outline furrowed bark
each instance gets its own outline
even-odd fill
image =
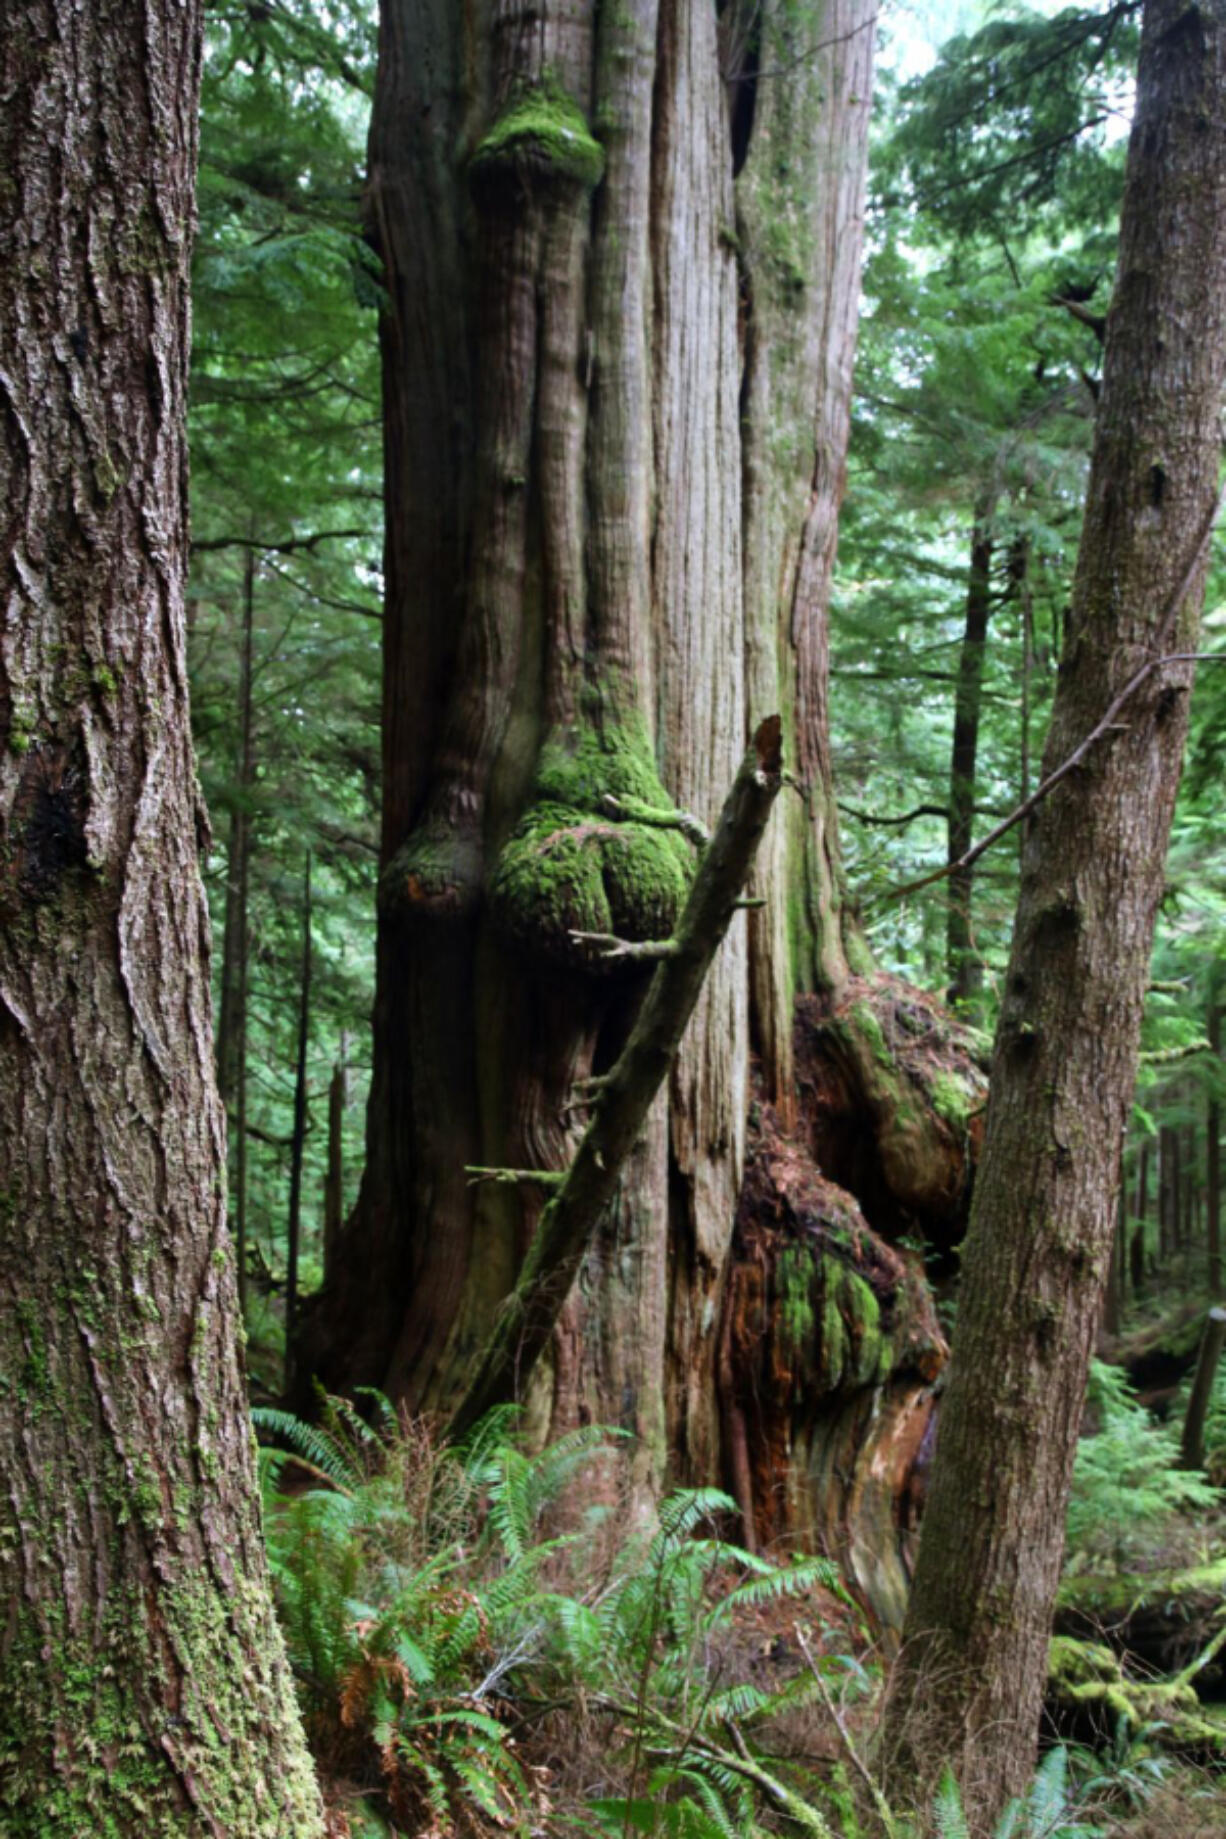
[[[13,1839],[315,1837],[323,1823],[273,1612],[260,1532],[250,1423],[238,1352],[235,1260],[226,1227],[224,1116],[217,1096],[210,1017],[207,910],[198,867],[199,804],[190,740],[185,650],[185,416],[201,7],[112,1],[13,0],[0,28],[0,518],[7,533],[0,643],[0,1368],[9,1392],[0,1421],[0,1586],[8,1609],[0,1659],[0,1828]]]
[[[1146,6],[1121,239],[1083,531],[1044,776],[1078,752],[1080,761],[1038,805],[1026,842],[1019,905],[992,1070],[990,1109],[966,1249],[957,1334],[903,1650],[887,1709],[884,1754],[910,1790],[950,1763],[961,1781],[973,1828],[989,1830],[1002,1804],[1026,1785],[1033,1763],[1069,1484],[1114,1225],[1118,1154],[1135,1080],[1141,1015],[1184,737],[1207,544],[1217,493],[1220,400],[1226,356],[1226,4],[1153,0]],[[1103,713],[1135,682],[1118,724],[1102,733]]]
[[[520,1392],[553,1330],[597,1223],[616,1191],[622,1165],[645,1121],[653,1099],[670,1070],[714,956],[728,928],[781,782],[780,722],[773,716],[761,725],[737,777],[679,923],[673,953],[656,970],[623,1053],[600,1084],[593,1117],[559,1191],[544,1212],[514,1291],[505,1303],[473,1377],[447,1428],[450,1439],[465,1435],[487,1410]]]

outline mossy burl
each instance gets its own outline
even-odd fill
[[[932,1074],[928,1083],[933,1107],[939,1117],[957,1131],[964,1132],[968,1128],[975,1097],[966,1081],[951,1071],[939,1070]]]
[[[591,133],[580,105],[554,79],[549,78],[517,92],[475,148],[470,161],[470,177],[478,183],[504,172],[529,172],[547,176],[553,173],[591,191],[598,185],[604,173],[605,151]]]
[[[633,941],[670,938],[686,900],[694,870],[693,850],[676,831],[608,816],[601,801],[608,795],[638,802],[659,812],[674,808],[655,769],[645,731],[633,726],[597,728],[583,723],[550,738],[542,748],[530,804],[502,850],[490,883],[491,909],[501,928],[528,948],[550,958],[603,973],[607,966],[571,936],[576,932],[612,934]]]

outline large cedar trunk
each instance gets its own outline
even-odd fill
[[[1133,1090],[1141,1013],[1184,737],[1220,450],[1219,417],[1226,344],[1226,5],[1148,0],[1114,292],[1090,481],[1062,666],[1044,764],[1050,774],[1102,724],[1104,731],[1036,812],[1024,847],[1019,905],[992,1070],[990,1110],[964,1266],[955,1354],[886,1742],[909,1786],[951,1760],[963,1783],[975,1832],[988,1831],[1003,1800],[1024,1785],[1033,1761],[1067,1498],[1091,1350],[1115,1231],[1120,1146]],[[1113,714],[1113,702],[1140,671],[1137,688]]]
[[[314,1835],[322,1822],[269,1596],[257,1509],[251,1433],[238,1355],[235,1269],[225,1222],[224,1129],[212,1064],[206,911],[197,860],[198,799],[189,735],[185,654],[185,390],[201,21],[198,5],[12,0],[0,26],[0,500],[6,533],[5,618],[0,648],[0,1367],[7,1397],[0,1419],[0,1584],[7,1607],[0,1661],[0,1826],[7,1835]]]
[[[802,12],[782,4],[577,0],[544,13],[513,0],[384,0],[371,154],[372,231],[384,260],[389,304],[383,319],[388,510],[383,863],[372,1092],[364,1185],[322,1301],[305,1323],[299,1367],[335,1386],[370,1380],[427,1409],[450,1404],[532,1237],[541,1201],[530,1189],[467,1185],[464,1166],[559,1167],[584,1119],[567,1106],[577,1081],[611,1064],[641,992],[636,972],[604,972],[570,937],[572,928],[654,939],[668,934],[693,870],[689,843],[643,819],[643,805],[714,819],[756,722],[781,709],[787,758],[805,789],[771,820],[756,876],[764,907],[732,925],[674,1067],[526,1397],[541,1432],[592,1419],[635,1430],[635,1482],[647,1496],[670,1474],[704,1481],[734,1476],[737,1392],[752,1388],[750,1342],[720,1333],[750,1116],[751,1038],[781,1130],[799,1126],[792,1030],[796,991],[816,992],[805,1038],[868,1135],[891,1229],[930,1213],[948,1223],[965,1188],[965,1133],[909,1101],[911,1078],[894,1053],[893,994],[876,986],[841,883],[826,727],[826,618],[850,414],[876,0],[833,0]],[[949,1076],[962,1103],[979,1076],[968,1064]],[[871,1397],[877,1369],[846,1384]]]

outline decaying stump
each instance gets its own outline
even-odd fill
[[[742,1512],[745,1539],[756,1548],[793,1544],[838,1556],[887,1639],[901,1623],[907,1587],[907,1547],[914,1524],[937,1379],[949,1355],[918,1255],[891,1246],[871,1229],[852,1196],[820,1174],[806,1145],[784,1131],[773,1108],[760,1102],[753,1114],[750,1153],[738,1216],[725,1303],[720,1371],[725,1443],[731,1482]]]

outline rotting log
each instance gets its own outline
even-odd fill
[[[1110,1745],[1117,1741],[1122,1727],[1134,1739],[1143,1734],[1154,1748],[1192,1761],[1221,1764],[1226,1758],[1226,1729],[1204,1716],[1194,1688],[1184,1674],[1172,1679],[1130,1677],[1118,1654],[1103,1643],[1056,1635],[1050,1642],[1044,1708],[1045,1721],[1059,1738],[1081,1744]]]
[[[1208,1644],[1219,1625],[1226,1585],[1226,1561],[1220,1560],[1181,1570],[1140,1573],[1085,1573],[1066,1578],[1061,1584],[1055,1608],[1054,1629],[1057,1634],[1104,1642],[1127,1660],[1163,1674],[1182,1668]]]
[[[543,1213],[514,1290],[503,1305],[467,1389],[450,1422],[448,1436],[461,1437],[487,1411],[520,1391],[555,1327],[595,1227],[615,1193],[619,1172],[645,1123],[650,1105],[671,1067],[711,963],[731,921],[782,780],[781,722],[773,715],[760,725],[738,772],[711,841],[700,862],[672,942],[675,949],[658,963],[623,1053],[593,1093],[590,1123],[561,1185]]]

